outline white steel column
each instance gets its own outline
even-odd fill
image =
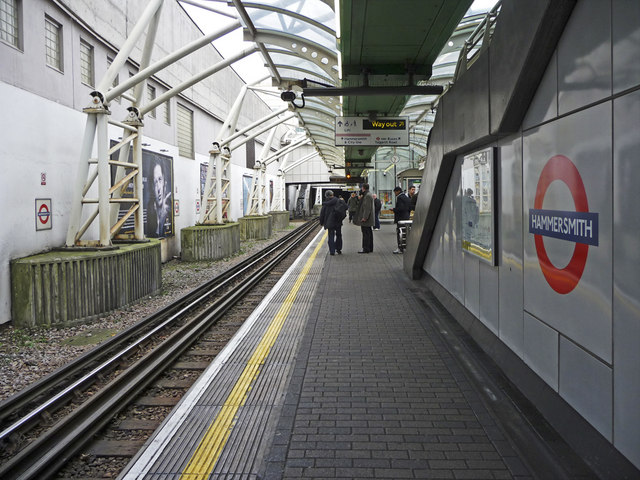
[[[110,212],[109,191],[111,183],[109,167],[108,146],[108,112],[97,115],[97,139],[98,161],[98,202],[99,224],[99,246],[111,246],[110,223]]]
[[[88,114],[80,154],[80,158],[74,191],[74,200],[72,206],[70,221],[67,233],[66,242],[66,247],[72,247],[78,239],[78,233],[81,225],[83,205],[82,203],[84,186],[89,174],[89,161],[92,151],[96,132],[97,118],[96,114]]]

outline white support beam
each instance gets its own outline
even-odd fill
[[[141,70],[135,75],[124,81],[115,87],[111,89],[104,95],[107,102],[112,100],[149,77],[193,52],[212,42],[214,40],[242,26],[238,20],[234,22],[204,36],[177,50],[159,61]]]

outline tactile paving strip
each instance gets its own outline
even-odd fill
[[[121,478],[128,480],[139,479],[167,480],[174,479],[254,479],[263,463],[264,455],[272,439],[303,332],[321,274],[326,252],[320,248],[324,245],[324,235],[320,232],[256,309],[229,344],[217,357],[127,468]]]

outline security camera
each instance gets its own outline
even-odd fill
[[[388,174],[385,172],[383,172],[383,176],[386,176]]]
[[[292,102],[295,100],[296,96],[295,92],[289,91],[283,91],[281,94],[281,99],[284,101]]]

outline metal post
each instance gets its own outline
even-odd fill
[[[110,211],[109,192],[111,181],[110,176],[108,150],[108,114],[105,112],[97,116],[97,136],[98,158],[98,195],[99,229],[99,246],[107,246],[111,245],[110,225]]]
[[[82,143],[80,153],[80,159],[74,192],[74,199],[66,240],[66,246],[71,247],[75,245],[82,218],[82,200],[83,196],[82,192],[89,172],[89,160],[93,147],[96,132],[97,116],[95,113],[88,114]]]
[[[139,207],[134,214],[134,234],[136,240],[142,240],[144,239],[143,192],[142,158],[142,135],[140,132],[133,141],[133,163],[138,167],[138,173],[135,177],[134,182],[134,189],[133,196],[138,199],[138,203]],[[139,126],[139,133],[142,129],[142,126]]]
[[[127,61],[129,56],[153,15],[157,13],[165,0],[151,0],[148,4],[140,18],[125,41],[102,80],[97,87],[97,91],[104,92],[111,86],[118,73]],[[115,98],[110,96],[110,99]]]
[[[222,154],[216,156],[216,164],[215,193],[216,194],[215,211],[214,223],[221,224],[223,223],[223,208],[222,185],[223,167],[223,163]]]

